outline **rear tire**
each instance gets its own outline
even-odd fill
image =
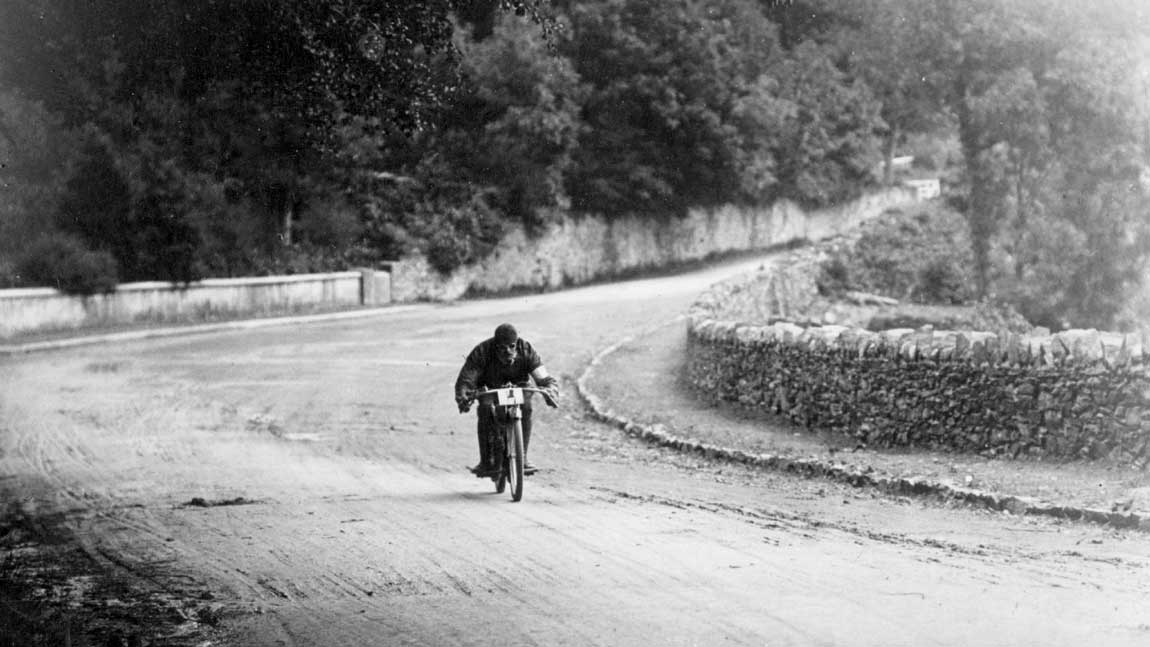
[[[516,419],[513,425],[510,451],[508,453],[508,476],[511,486],[512,501],[518,502],[522,498],[524,486],[524,473],[525,453],[524,440],[521,420]]]

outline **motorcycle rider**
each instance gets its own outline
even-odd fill
[[[469,412],[473,392],[480,390],[498,388],[508,384],[524,385],[533,380],[537,386],[557,396],[557,380],[548,374],[541,358],[528,341],[520,337],[515,327],[509,323],[503,323],[496,328],[493,336],[477,344],[468,355],[455,382],[455,398],[460,414]],[[481,404],[477,411],[477,436],[480,452],[480,462],[470,470],[477,476],[484,477],[498,472],[494,457],[489,454],[488,439],[496,431],[495,406]],[[525,456],[530,439],[532,424],[532,411],[530,393],[521,407],[525,457],[524,462],[524,473],[533,473],[537,470]]]

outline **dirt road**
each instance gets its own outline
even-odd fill
[[[137,629],[135,644],[327,645],[1150,645],[1150,540],[1143,534],[888,499],[814,480],[796,480],[649,448],[589,419],[572,396],[563,410],[540,410],[532,456],[544,471],[528,480],[524,502],[515,504],[463,470],[475,460],[474,420],[454,412],[450,389],[463,355],[501,321],[514,321],[568,388],[596,351],[624,335],[678,315],[705,285],[739,268],[729,265],[705,272],[528,297],[419,307],[370,319],[213,334],[0,359],[0,472],[8,516],[31,528],[53,528],[126,588],[164,601],[171,617]],[[76,630],[98,636],[99,609],[114,614],[108,591],[76,576],[67,595],[96,619]]]

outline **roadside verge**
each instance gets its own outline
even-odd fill
[[[1150,512],[1141,510],[1150,491],[1135,477],[1102,465],[1007,462],[940,452],[884,452],[849,446],[849,439],[833,438],[810,431],[802,431],[779,420],[765,419],[747,420],[723,414],[715,403],[705,402],[678,382],[685,350],[685,315],[621,340],[597,353],[577,380],[578,393],[597,418],[653,445],[778,472],[835,481],[892,495],[930,497],[1017,515],[1038,515],[1150,531]],[[1110,510],[1096,504],[1100,498],[1111,502]],[[950,472],[961,484],[939,475]],[[680,435],[685,428],[692,437]]]

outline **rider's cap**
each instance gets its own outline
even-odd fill
[[[515,343],[518,339],[518,333],[514,326],[508,323],[505,323],[500,325],[495,329],[494,338],[497,343],[503,345],[510,345]]]

